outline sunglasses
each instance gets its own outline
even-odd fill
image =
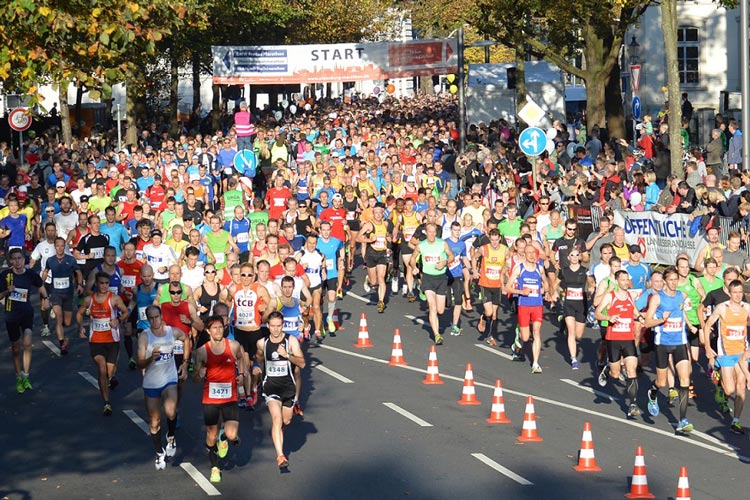
[[[255,275],[251,274],[241,273],[241,277],[252,277]]]
[[[217,271],[215,270],[208,270],[204,271],[204,274],[216,274]]]
[[[182,290],[169,290],[169,293],[172,295],[178,295],[182,293]]]

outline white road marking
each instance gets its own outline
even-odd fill
[[[405,315],[404,317],[413,321],[416,323],[421,325],[425,325],[427,323],[423,320],[415,317],[416,316],[410,315]]]
[[[87,372],[82,371],[77,373],[81,376],[87,381],[95,388],[98,390],[99,388],[98,382],[96,378],[95,378]]]
[[[611,395],[587,386],[584,386],[570,379],[559,379],[563,382],[577,388],[595,395],[602,398],[609,400],[610,402],[614,402],[615,400]]]
[[[544,403],[608,420],[622,424],[638,428],[645,431],[655,433],[688,444],[706,449],[727,457],[744,461],[750,461],[750,457],[739,455],[736,451],[707,444],[701,441],[686,439],[680,436],[675,435],[674,431],[668,431],[638,422],[588,409],[547,398],[509,389],[504,386],[503,392],[521,397],[534,396],[535,402]],[[383,364],[388,364],[388,361],[322,344],[325,349]],[[427,374],[427,370],[410,366],[395,365],[400,368]],[[463,377],[458,377],[441,373],[441,378],[463,383]],[[483,387],[494,390],[494,385],[474,381],[476,387]]]
[[[350,379],[328,368],[321,364],[318,364],[313,367],[344,383],[350,384],[355,382]]]
[[[497,349],[491,347],[487,345],[476,343],[478,344],[474,344],[476,348],[477,347],[481,349],[499,356],[512,361],[513,360],[512,356]]]
[[[201,474],[190,462],[182,462],[180,465],[181,468],[186,471],[191,478],[205,491],[208,496],[220,496],[221,494],[209,481],[206,477]]]
[[[150,435],[150,430],[147,423],[134,411],[129,409],[127,410],[123,410],[123,413],[137,426],[147,435]]]
[[[368,299],[363,297],[353,292],[349,291],[346,292],[346,297],[351,297],[367,304],[368,304],[372,302]]]
[[[58,356],[61,356],[61,352],[59,348],[50,341],[48,340],[43,340],[42,343],[52,352]]]
[[[431,427],[433,425],[393,403],[388,402],[384,402],[383,405],[389,408],[405,417],[410,420],[423,427]]]
[[[533,483],[496,462],[491,459],[485,455],[481,453],[472,453],[471,456],[477,459],[500,473],[522,485],[533,485]]]

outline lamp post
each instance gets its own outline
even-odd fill
[[[637,90],[639,75],[641,69],[640,62],[640,54],[641,48],[636,39],[636,35],[633,35],[630,42],[627,47],[627,53],[630,65],[632,99],[634,100],[637,95]],[[635,113],[632,114],[633,137],[634,145],[636,145],[638,139],[637,134]]]

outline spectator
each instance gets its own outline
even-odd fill
[[[730,171],[737,170],[742,170],[742,133],[739,129],[738,122],[734,118],[729,120],[728,128],[730,136],[727,154],[727,161]]]

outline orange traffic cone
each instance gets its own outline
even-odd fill
[[[574,467],[574,470],[581,472],[597,472],[602,470],[596,463],[594,451],[594,447],[591,429],[591,425],[589,422],[585,422],[583,432],[581,446],[579,453],[578,465]]]
[[[490,424],[500,424],[511,423],[510,419],[508,419],[505,413],[504,400],[501,379],[496,381],[493,397],[490,417],[486,419],[486,422]]]
[[[332,320],[336,329],[336,330],[340,330],[342,327],[339,319],[338,310],[336,309],[335,308],[332,316]]]
[[[367,322],[365,313],[362,313],[360,321],[359,331],[358,336],[358,340],[354,347],[359,348],[371,348],[375,346],[370,342],[369,337]]]
[[[461,399],[456,403],[460,405],[477,405],[481,404],[476,397],[472,366],[469,362],[466,367],[465,376]]]
[[[428,361],[427,373],[425,379],[423,380],[423,384],[431,385],[444,384],[440,377],[438,367],[438,363],[436,351],[436,347],[434,345],[430,347],[430,351]]]
[[[390,366],[397,365],[404,366],[408,365],[403,356],[403,352],[401,338],[399,329],[395,329],[394,334],[393,342],[391,359],[389,363]]]
[[[536,420],[534,406],[534,401],[532,396],[528,396],[525,410],[523,426],[521,435],[516,439],[520,442],[541,442],[544,440],[537,434]]]
[[[687,467],[681,467],[679,477],[676,496],[674,500],[690,500],[691,498],[689,484]]]
[[[637,499],[652,499],[656,497],[649,492],[648,488],[646,468],[642,446],[637,446],[634,467],[632,476],[630,493],[625,495],[626,498]]]

